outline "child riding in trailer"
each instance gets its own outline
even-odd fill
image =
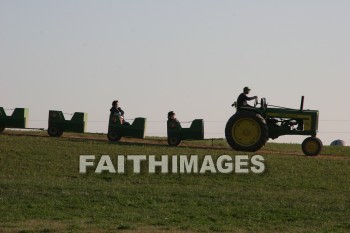
[[[146,118],[139,117],[135,118],[131,125],[130,123],[129,123],[124,120],[124,112],[119,106],[118,100],[116,100],[112,102],[112,107],[110,110],[109,122],[108,127],[108,132],[107,136],[110,141],[119,141],[122,137],[126,137],[143,138],[145,137],[146,119]]]
[[[119,116],[120,122],[123,125],[130,125],[130,123],[126,122],[124,119],[124,112],[119,106],[119,102],[120,101],[116,100],[112,102],[112,106],[110,110],[110,116]]]
[[[176,119],[174,111],[170,111],[169,113],[168,111],[168,117],[167,124],[168,128],[173,129],[177,129],[182,128],[180,122]]]
[[[173,111],[168,112],[167,128],[168,144],[171,146],[175,146],[179,145],[182,140],[203,140],[204,138],[204,124],[202,119],[197,119],[193,120],[190,127],[188,128],[182,128],[180,122],[176,119],[175,114]]]

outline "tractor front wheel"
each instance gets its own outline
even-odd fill
[[[233,115],[228,121],[226,125],[225,132],[225,136],[228,143],[234,150],[251,152],[255,152],[265,145],[268,139],[268,128],[266,124],[265,119],[259,114],[255,112],[251,111],[244,111],[242,110]]]
[[[107,135],[107,136],[109,140],[109,141],[113,141],[115,142],[119,141],[122,137],[117,131],[109,131]]]
[[[2,133],[5,129],[5,127],[4,126],[0,126],[0,133]]]
[[[322,142],[319,138],[313,137],[309,137],[305,139],[302,144],[302,151],[303,151],[305,155],[310,156],[314,156],[319,155],[323,147],[323,143]]]
[[[58,137],[62,136],[63,132],[63,130],[55,126],[50,126],[47,131],[49,135],[49,136],[54,137]]]

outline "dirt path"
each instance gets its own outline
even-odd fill
[[[122,138],[119,143],[126,144],[151,145],[156,146],[168,146],[166,139],[153,139],[145,138],[147,139],[127,138]],[[68,133],[65,133],[61,138],[67,139],[69,140],[86,141],[90,140],[108,142],[107,136],[104,134],[84,134],[80,135]],[[186,141],[181,143],[178,147],[183,148],[199,149],[210,150],[223,150],[227,151],[232,149],[229,147],[222,146],[218,146],[196,145],[191,143],[191,141]],[[44,132],[36,132],[38,131],[30,132],[12,131],[2,133],[9,136],[38,137],[50,137]],[[305,157],[304,153],[292,152],[282,152],[274,150],[261,149],[255,152],[256,154],[267,155],[275,155],[300,156]],[[321,155],[307,157],[310,158],[330,159],[345,160],[350,160],[350,156],[340,155],[321,154]]]

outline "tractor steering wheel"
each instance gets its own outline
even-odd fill
[[[254,104],[254,109],[258,104],[258,99],[256,97]]]

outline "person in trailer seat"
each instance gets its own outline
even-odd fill
[[[176,115],[175,115],[174,111],[170,111],[169,113],[168,111],[168,117],[167,124],[168,128],[176,129],[181,128],[182,128],[180,122],[176,119]]]
[[[115,100],[112,102],[112,106],[110,110],[110,116],[119,116],[119,118],[121,122],[122,125],[130,125],[130,123],[126,122],[124,119],[124,112],[119,106],[119,102],[118,100]]]

